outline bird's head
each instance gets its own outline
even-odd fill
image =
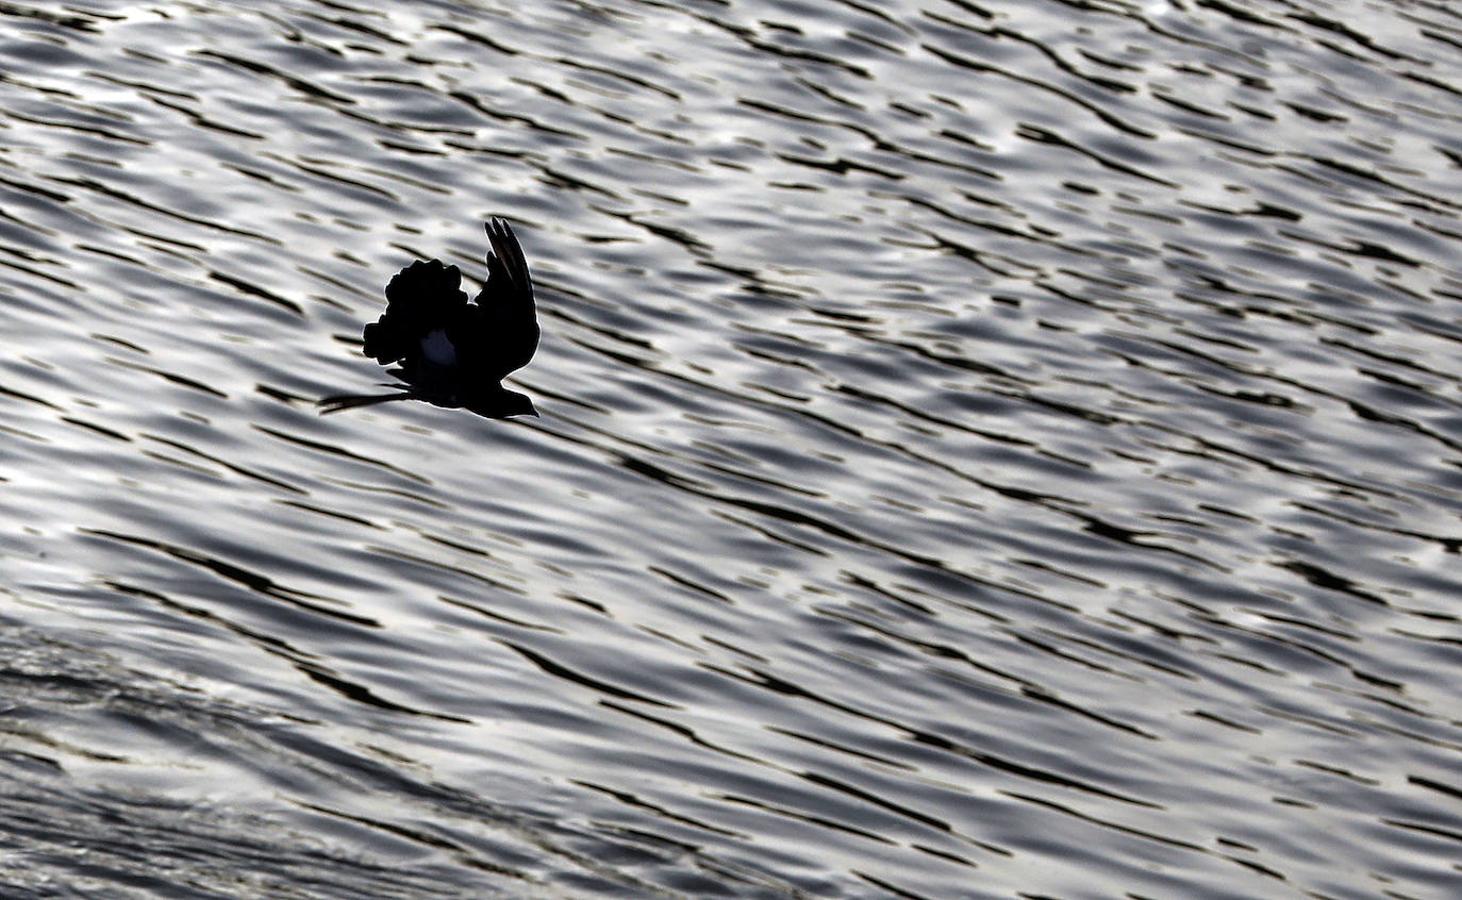
[[[537,417],[538,414],[530,398],[525,394],[505,389],[499,386],[496,390],[484,393],[464,404],[467,409],[479,415],[489,418],[503,418],[524,415]]]
[[[528,395],[518,392],[504,390],[503,394],[506,399],[504,416],[510,416],[525,415],[539,417],[537,411]]]

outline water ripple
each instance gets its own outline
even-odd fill
[[[284,0],[251,6],[0,3],[0,319],[10,337],[0,362],[4,681],[11,699],[0,754],[17,861],[0,865],[8,893],[246,891],[283,896],[520,895],[525,892],[786,896],[1093,894],[1447,893],[1456,839],[1460,459],[1457,27],[1442,7],[1298,3],[771,3],[421,4],[383,9]],[[511,214],[539,283],[543,346],[523,381],[543,419],[488,422],[413,403],[316,416],[319,396],[368,390],[381,376],[359,347],[388,275],[420,256],[485,275],[478,220]]]

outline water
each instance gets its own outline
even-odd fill
[[[1462,441],[1459,11],[1442,2],[755,2],[75,3],[0,3],[0,685],[0,883],[6,896],[1292,896],[1455,896],[1462,864],[1458,611]],[[357,348],[389,276],[414,258],[438,257],[482,278],[485,217],[510,216],[537,278],[543,345],[510,385],[533,396],[542,418],[495,421],[411,402],[318,416],[317,397],[374,390],[384,373]]]

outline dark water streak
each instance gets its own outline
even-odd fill
[[[721,896],[1449,895],[1459,875],[1459,571],[1462,423],[1458,19],[1444,4],[1215,2],[855,3],[664,2],[136,5],[0,3],[0,423],[0,684],[0,882],[6,895],[520,896],[533,893]],[[320,395],[370,390],[380,376],[357,346],[387,276],[418,256],[481,272],[480,220],[509,211],[533,266],[545,339],[533,366],[514,377],[544,417],[497,422],[406,403],[316,417]]]

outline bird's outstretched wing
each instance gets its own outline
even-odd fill
[[[466,294],[460,289],[461,273],[456,265],[448,266],[437,260],[414,262],[396,274],[386,287],[387,309],[377,322],[369,324],[364,329],[364,353],[384,364],[394,363],[403,359],[417,347],[421,338],[467,304]]]
[[[540,337],[531,278],[523,251],[511,228],[505,220],[495,217],[484,224],[492,249],[487,253],[488,280],[458,327],[448,332],[448,336],[457,346],[473,346],[467,366],[482,385],[494,384],[508,374],[527,364],[534,355]]]
[[[534,299],[532,281],[523,251],[509,224],[501,217],[494,217],[484,225],[492,248],[487,255],[489,279],[475,300],[480,306],[503,305],[510,307],[531,309]]]

